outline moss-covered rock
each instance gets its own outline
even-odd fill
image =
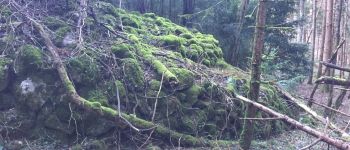
[[[179,82],[178,81],[178,85],[183,89],[186,89],[190,87],[194,84],[195,78],[194,73],[188,70],[189,69],[179,68],[170,68],[170,71],[174,73],[176,76]]]
[[[114,44],[111,48],[112,52],[117,56],[115,57],[122,58],[134,58],[134,56],[133,51],[132,53],[133,48],[130,44],[122,43],[120,44]]]
[[[24,45],[19,48],[21,52],[20,56],[19,63],[16,64],[16,70],[18,74],[24,74],[37,71],[44,63],[44,58],[41,49],[38,48],[38,47],[31,45]]]
[[[198,85],[194,85],[192,86],[188,89],[183,92],[186,96],[180,99],[183,105],[187,107],[190,107],[199,100],[199,95],[200,95],[202,91],[202,87],[201,87]]]
[[[127,86],[128,88],[137,90],[142,91],[142,90],[144,87],[145,82],[144,79],[144,73],[142,69],[141,68],[140,64],[137,60],[129,58],[124,58],[126,59],[122,59],[122,63],[124,67],[124,72],[125,76],[124,76],[127,82]]]

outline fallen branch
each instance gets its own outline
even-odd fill
[[[338,110],[333,108],[326,105],[315,102],[312,102],[312,103],[325,108],[329,109],[334,112],[335,112],[344,116],[350,117],[350,115]]]
[[[250,104],[262,111],[263,111],[266,113],[276,117],[283,118],[282,120],[289,124],[294,126],[299,129],[315,137],[319,138],[323,141],[340,149],[348,150],[350,149],[350,145],[345,142],[341,140],[336,139],[322,132],[316,130],[293,119],[289,117],[288,116],[277,112],[263,105],[258,103],[239,95],[236,95],[236,99],[237,99]]]
[[[320,84],[328,84],[335,85],[348,86],[350,85],[350,81],[349,81],[345,79],[338,78],[332,77],[325,76],[321,77],[315,81],[315,83]]]
[[[350,72],[350,68],[347,68],[341,67],[331,63],[323,62],[322,61],[320,62],[323,66],[324,65],[327,67],[339,70],[347,72]]]
[[[285,91],[281,88],[279,86],[275,85],[276,88],[278,92],[282,95],[287,99],[293,102],[309,114],[314,118],[323,123],[324,124],[326,124],[328,120],[319,115],[309,107],[300,100],[294,97],[289,93]],[[341,136],[348,136],[348,134],[344,132],[344,131],[339,128],[334,124],[330,122],[329,124],[329,128],[334,130],[335,131]]]
[[[284,119],[282,118],[238,118],[241,120],[253,120],[264,121],[277,120]]]

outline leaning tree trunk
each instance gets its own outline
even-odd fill
[[[316,16],[317,10],[316,11],[317,0],[313,0],[313,4],[312,15],[313,16],[312,19],[312,26],[313,30],[312,35],[312,51],[311,66],[310,73],[308,81],[308,84],[312,84],[313,79],[314,65],[315,50],[316,40],[316,18],[317,20]]]
[[[260,77],[261,73],[260,64],[261,66],[262,53],[264,45],[264,29],[266,17],[266,1],[264,0],[259,0],[257,17],[256,18],[256,24],[254,36],[254,42],[252,59],[251,66],[251,74],[250,87],[248,95],[249,99],[251,99],[255,101],[258,101],[259,97],[260,85]],[[252,120],[244,120],[244,124],[240,139],[240,145],[242,149],[249,149],[250,147],[254,132],[254,124]],[[248,104],[246,109],[245,116],[247,118],[254,118],[256,114],[256,107],[250,104]]]

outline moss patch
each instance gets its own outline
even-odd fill
[[[122,59],[122,63],[124,67],[124,71],[125,77],[128,83],[127,86],[131,89],[135,89],[141,91],[144,87],[144,82],[145,84],[144,77],[144,73],[138,61],[134,59],[128,58],[124,58],[126,59]]]

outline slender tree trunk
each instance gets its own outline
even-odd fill
[[[304,29],[305,19],[305,0],[300,0],[299,3],[300,1],[299,6],[299,18],[301,21],[300,25],[299,23],[299,27],[298,40],[297,38],[298,42],[302,43],[304,38],[304,33],[305,33]]]
[[[254,41],[252,58],[251,67],[251,78],[249,91],[248,95],[249,99],[256,101],[258,101],[260,88],[260,81],[261,69],[260,69],[262,53],[264,45],[264,29],[266,17],[266,7],[265,5],[266,1],[264,0],[259,0],[258,12],[257,15],[256,20],[256,24],[254,36]],[[254,124],[252,120],[244,120],[244,124],[240,139],[240,145],[242,149],[249,149],[253,138],[254,130]],[[246,109],[245,116],[247,118],[254,118],[256,114],[257,108],[251,104],[248,104]]]
[[[147,0],[138,0],[138,11],[143,14],[144,13],[146,12],[146,2],[145,1]]]
[[[325,43],[325,48],[326,56],[327,60],[331,58],[333,46],[333,0],[327,0],[326,19],[326,24]],[[333,96],[333,85],[325,85],[327,93],[328,91],[327,106],[330,107],[332,106]],[[333,73],[334,69],[330,69],[326,72],[326,76],[333,76]],[[327,109],[325,109],[324,114],[324,116],[328,116],[330,115],[330,111]],[[333,61],[330,63],[335,63],[336,61],[337,60]]]
[[[168,12],[169,10],[168,15],[169,13],[168,18],[173,21],[173,8],[172,10],[173,6],[173,0],[169,0],[169,7]]]
[[[246,13],[249,2],[249,0],[242,0],[241,2],[240,9],[241,9],[237,14],[238,22],[238,26],[236,30],[235,28],[235,32],[233,44],[233,49],[231,51],[231,58],[228,59],[230,60],[232,65],[236,66],[238,65],[240,45],[240,36],[243,26],[245,20],[244,17]]]
[[[324,10],[322,23],[322,27],[321,40],[319,44],[320,46],[319,51],[320,49],[319,54],[319,61],[321,61],[326,60],[322,57],[324,57],[325,36],[326,30],[326,12],[327,4],[327,0],[324,0],[323,9]],[[317,74],[317,78],[320,78],[322,73],[323,68],[321,63],[320,65],[319,63]]]
[[[192,23],[190,18],[192,17],[190,15],[194,13],[194,0],[183,0],[183,14],[187,16],[184,16],[182,19],[182,25],[186,26],[187,27],[191,28],[193,24]]]
[[[165,11],[164,0],[162,0],[160,1],[160,5],[161,9],[160,7],[161,13],[160,11],[160,16],[164,16],[163,17],[165,16]]]
[[[313,0],[313,5],[312,16],[313,14],[312,21],[312,26],[313,30],[312,35],[312,51],[311,66],[310,75],[308,80],[308,84],[312,84],[313,77],[314,65],[315,50],[316,40],[316,18],[317,20],[316,16],[317,10],[316,11],[317,0]]]

